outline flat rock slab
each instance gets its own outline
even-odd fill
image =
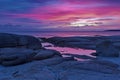
[[[106,64],[107,62],[105,64],[100,62],[85,62],[71,61],[67,61],[60,57],[52,57],[54,58],[44,59],[46,60],[35,61],[25,64],[16,66],[8,67],[6,67],[0,66],[0,80],[119,80],[120,78],[120,74],[118,69],[114,66],[109,66],[109,64]]]
[[[115,67],[113,63],[113,66],[111,62],[111,65],[109,62],[108,65],[106,61],[106,66],[104,62],[103,63],[98,61],[96,62],[92,61],[84,62],[70,61],[66,61],[68,62],[64,62],[62,63],[52,67],[53,69],[58,70],[65,70],[63,71],[69,70],[67,71],[75,69],[79,71],[80,70],[84,70],[89,71],[98,72],[106,74],[120,74],[120,71],[117,67],[116,69],[116,65]]]

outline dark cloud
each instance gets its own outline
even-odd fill
[[[27,0],[0,0],[0,12],[7,12],[20,13],[25,13],[30,11],[28,10],[32,10],[31,9],[36,7],[39,5],[37,4],[28,2]]]
[[[102,1],[106,2],[110,3],[108,2],[113,3],[120,3],[120,0],[102,0]]]
[[[29,2],[39,3],[42,4],[55,2],[59,1],[61,0],[26,0]]]
[[[85,1],[81,0],[0,0],[0,12],[7,12],[22,13],[26,13],[30,11],[31,9],[39,6],[43,6],[51,4],[63,3],[68,2],[76,2],[81,3],[86,2],[84,3],[89,2],[87,3],[92,2],[90,3],[94,2],[98,2],[99,4],[99,2],[111,4],[116,4],[116,5],[120,4],[120,0],[91,0],[93,1],[89,0],[83,0]]]
[[[102,3],[104,3],[108,4],[112,6],[119,6],[120,8],[120,0],[101,0]]]
[[[37,20],[35,20],[28,18],[19,18],[17,19],[16,20],[16,21],[29,23],[37,23],[41,24],[43,23]]]
[[[5,12],[18,13],[29,13],[29,11],[30,11],[34,8],[47,5],[59,3],[59,0],[0,0],[0,12]]]

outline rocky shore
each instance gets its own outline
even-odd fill
[[[88,49],[92,49],[96,50],[96,53],[93,54],[98,56],[98,57],[94,59],[90,59],[89,61],[78,61],[73,58],[75,57],[62,57],[61,53],[57,51],[48,49],[45,49],[41,44],[41,40],[32,36],[22,35],[8,34],[4,33],[0,33],[0,80],[107,80],[105,79],[112,80],[119,80],[120,78],[119,62],[117,63],[111,60],[113,58],[119,58],[119,50],[120,46],[118,45],[119,43],[120,38],[119,36],[103,37],[71,37],[65,38],[57,37],[45,39],[42,40],[49,42],[50,42],[58,46],[76,47]],[[110,58],[110,60],[107,60],[106,57],[109,58]]]
[[[44,41],[49,42],[57,46],[68,47],[80,48],[87,49],[91,49],[95,50],[96,49],[96,45],[99,43],[103,42],[104,41],[111,41],[111,43],[113,43],[116,47],[120,49],[120,36],[95,36],[91,37],[87,36],[82,36],[84,37],[56,37],[46,38],[42,38]]]
[[[96,50],[96,54],[92,54],[95,55],[107,56],[116,57],[114,56],[119,57],[120,47],[120,36],[100,36],[90,37],[84,36],[86,37],[55,37],[42,39],[45,41],[53,44],[56,46],[67,47],[77,48],[88,49]]]

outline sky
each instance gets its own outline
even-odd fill
[[[0,31],[4,31],[2,32],[9,31],[90,31],[116,29],[120,29],[120,0],[0,0]]]

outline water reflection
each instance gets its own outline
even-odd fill
[[[42,43],[43,47],[45,47],[47,49],[51,49],[59,51],[62,55],[64,57],[72,56],[76,58],[76,59],[81,61],[85,60],[89,60],[94,58],[96,57],[91,55],[91,53],[95,52],[95,50],[88,50],[79,48],[75,48],[61,47],[57,47],[50,43]]]

